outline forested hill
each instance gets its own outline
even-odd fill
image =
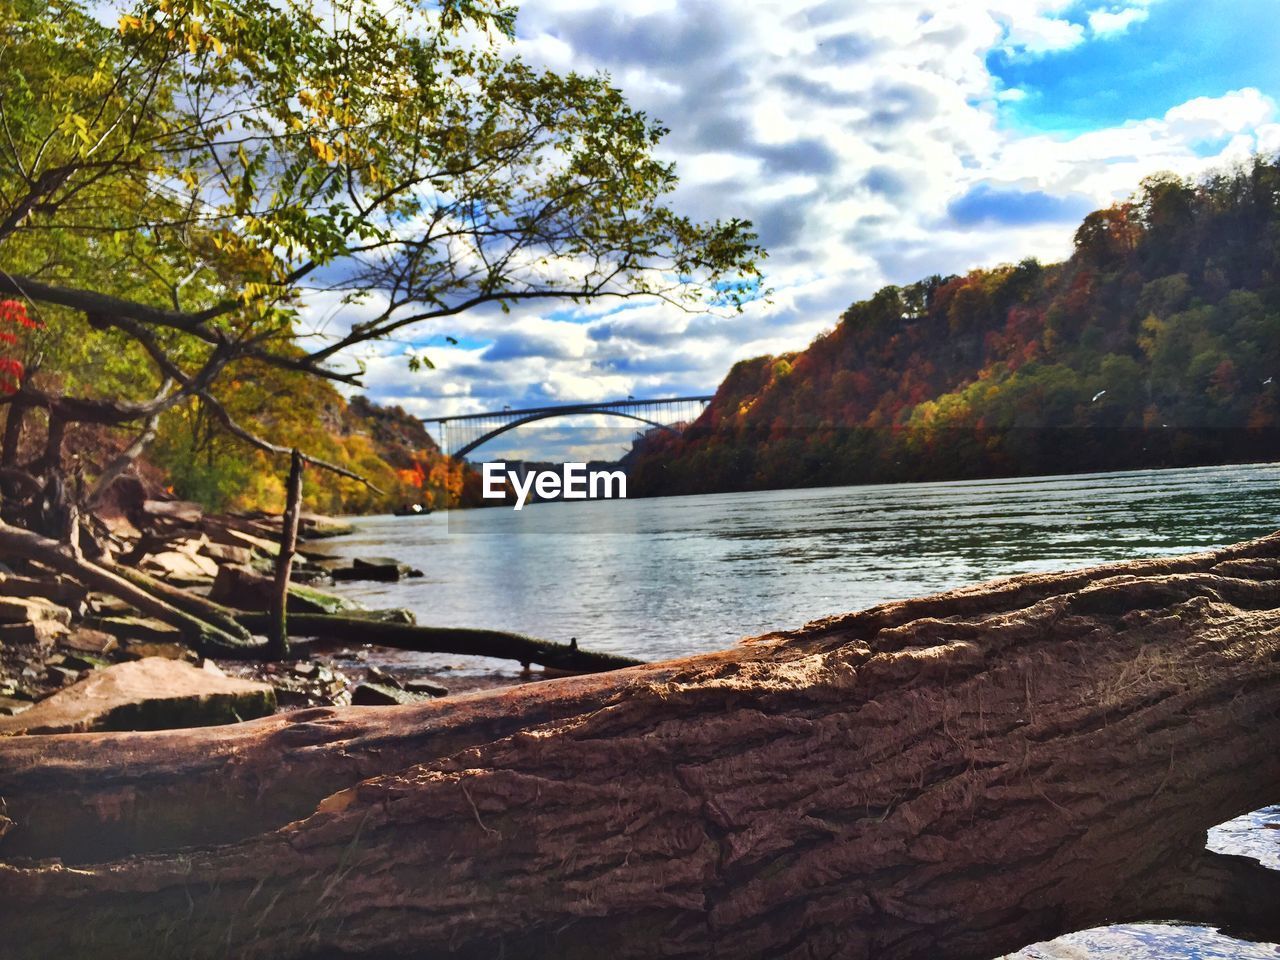
[[[882,290],[845,310],[836,327],[800,353],[742,361],[731,370],[701,419],[681,438],[653,434],[631,455],[635,493],[658,494],[848,483],[1024,475],[1280,459],[1280,160],[1273,156],[1192,183],[1167,174],[1146,179],[1131,200],[1090,214],[1077,229],[1073,255],[1064,263],[1044,267],[1034,260]]]

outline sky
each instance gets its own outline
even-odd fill
[[[595,400],[710,394],[737,359],[800,349],[835,324],[844,308],[882,286],[1038,256],[1047,262],[1065,257],[1082,215],[1130,194],[1144,175],[1167,170],[1190,176],[1280,148],[1280,23],[1273,0],[636,0],[526,0],[519,9],[517,49],[526,60],[560,71],[607,72],[632,102],[671,129],[659,153],[676,164],[681,180],[671,206],[698,219],[749,217],[770,254],[764,266],[772,296],[735,315],[691,314],[661,303],[523,306],[443,320],[365,354],[367,394],[425,417]],[[405,357],[411,349],[427,354],[436,369],[412,373]]]

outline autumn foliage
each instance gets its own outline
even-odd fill
[[[633,488],[650,494],[864,482],[948,479],[1280,459],[1280,159],[1258,158],[1246,165],[1192,183],[1167,174],[1146,179],[1133,199],[1087,216],[1075,235],[1075,252],[1066,262],[1045,266],[1032,259],[958,276],[935,276],[904,287],[889,286],[846,309],[836,327],[798,354],[743,361],[731,371],[701,419],[681,439],[655,433],[634,454]]]
[[[23,362],[9,354],[19,343],[21,330],[34,328],[38,325],[29,315],[25,304],[15,300],[0,300],[0,393],[11,394],[19,388],[24,374]]]

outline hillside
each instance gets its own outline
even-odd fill
[[[679,439],[655,431],[630,457],[635,493],[665,494],[849,483],[971,478],[1280,459],[1280,158],[1261,158],[1194,183],[1166,174],[1146,179],[1131,200],[1088,215],[1076,232],[1074,253],[1066,262],[1045,267],[1034,260],[888,288],[847,308],[836,327],[800,353],[742,361],[731,370],[702,417]]]
[[[359,395],[348,401],[327,385],[310,382],[308,390],[296,393],[292,404],[271,415],[246,416],[265,435],[282,445],[294,444],[367,477],[377,490],[317,469],[308,472],[305,486],[307,507],[327,513],[386,513],[415,502],[438,509],[464,501],[463,488],[472,473],[445,455],[417,418],[397,406],[380,406]],[[165,420],[162,433],[142,471],[177,495],[216,508],[279,510],[282,505],[284,472],[280,463],[207,425],[202,426],[200,408]],[[249,390],[245,384],[236,384],[238,390]]]

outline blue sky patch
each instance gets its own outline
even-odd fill
[[[1033,57],[997,49],[988,54],[987,66],[1003,87],[1024,90],[1026,98],[1001,105],[1004,125],[1027,132],[1048,132],[1071,135],[1121,124],[1127,120],[1161,117],[1168,109],[1199,96],[1214,96],[1245,87],[1256,87],[1269,96],[1280,96],[1280,18],[1274,0],[1158,0],[1150,6],[1148,18],[1118,35],[1088,39],[1074,48]]]
[[[1025,225],[1049,222],[1076,222],[1094,208],[1095,204],[1086,196],[1055,196],[1039,191],[1027,191],[997,187],[982,182],[948,205],[948,213],[952,221],[962,226],[971,226],[983,223],[1006,225]]]

